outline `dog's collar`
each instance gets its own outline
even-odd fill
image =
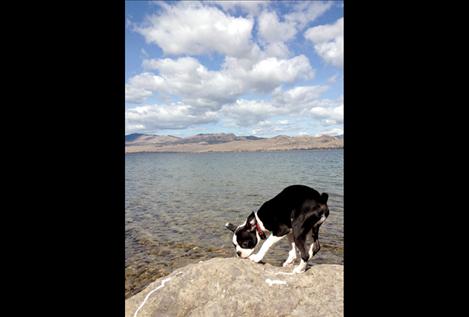
[[[262,240],[266,239],[266,235],[265,234],[260,227],[257,221],[257,218],[256,220],[255,225],[258,233]]]

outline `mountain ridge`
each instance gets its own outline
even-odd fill
[[[326,135],[314,136],[305,135],[297,136],[279,135],[269,138],[258,137],[253,135],[243,136],[238,136],[232,133],[200,133],[192,136],[184,137],[179,137],[167,135],[155,135],[139,133],[125,135],[125,153],[146,152],[224,152],[279,151],[305,149],[328,148],[343,148],[343,135],[335,136]]]

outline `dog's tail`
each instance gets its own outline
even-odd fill
[[[322,193],[320,197],[320,201],[322,204],[326,204],[328,200],[329,195],[326,193]]]
[[[327,205],[328,197],[329,197],[327,193],[322,193],[320,197],[320,203],[322,204],[321,208],[322,208],[324,212],[324,216],[327,218],[329,215],[329,209]]]

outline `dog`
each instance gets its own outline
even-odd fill
[[[301,185],[292,185],[281,191],[278,195],[264,203],[258,210],[251,213],[243,224],[236,226],[228,222],[225,227],[234,233],[232,240],[237,256],[241,258],[248,258],[257,263],[261,261],[271,246],[287,236],[291,247],[283,267],[289,266],[296,261],[298,248],[302,261],[293,269],[293,273],[301,273],[305,271],[308,260],[314,256],[320,249],[319,236],[319,229],[329,215],[328,200],[328,193],[319,194],[319,192],[307,186]],[[252,254],[261,239],[266,239],[258,253]],[[313,241],[307,249],[306,242],[308,234],[312,235]],[[266,231],[271,233],[267,239],[265,234]]]

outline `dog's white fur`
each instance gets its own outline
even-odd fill
[[[258,253],[253,255],[249,256],[249,259],[257,263],[261,261],[267,252],[270,248],[271,247],[279,241],[284,238],[284,236],[280,237],[274,236],[272,233],[263,244],[261,248]]]
[[[295,267],[293,271],[293,273],[302,273],[304,272],[306,268],[307,262],[305,262],[302,258],[300,264]]]
[[[284,267],[286,267],[290,265],[296,260],[297,256],[296,248],[295,243],[293,237],[293,233],[290,232],[287,236],[288,239],[291,246],[291,250],[289,251],[287,260],[281,265]]]

